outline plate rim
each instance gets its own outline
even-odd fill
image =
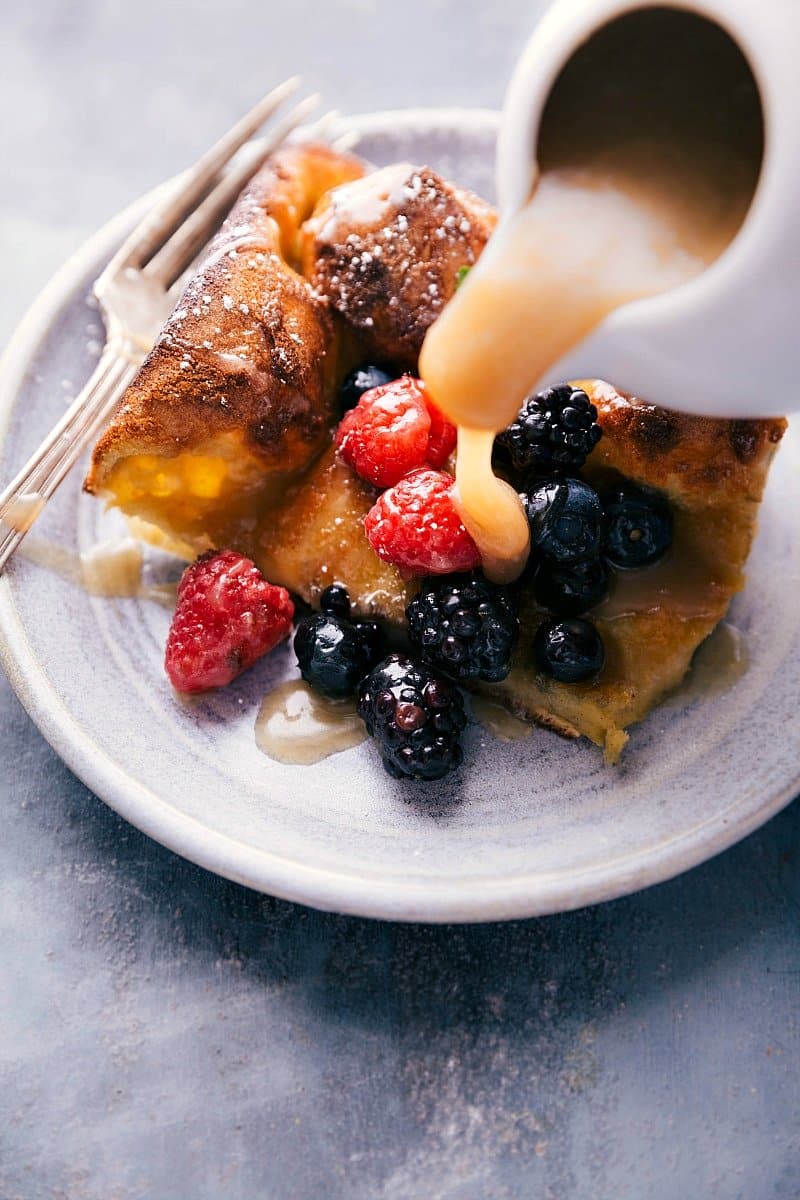
[[[171,851],[208,870],[266,894],[321,909],[365,917],[434,923],[495,921],[546,915],[607,901],[665,881],[717,855],[765,823],[795,798],[800,778],[737,816],[726,810],[649,850],[563,874],[519,874],[492,879],[434,882],[394,882],[327,867],[308,867],[301,861],[255,849],[177,810],[123,769],[98,746],[65,707],[30,646],[17,613],[9,578],[0,576],[0,663],[17,697],[45,739],[79,779],[122,818]],[[147,192],[108,221],[69,257],[33,302],[14,331],[0,362],[0,442],[4,441],[19,389],[36,352],[79,280],[106,256],[163,184]],[[341,127],[369,134],[401,124],[412,133],[435,127],[497,129],[500,113],[484,108],[433,107],[385,110],[341,119]]]

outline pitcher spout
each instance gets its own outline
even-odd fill
[[[795,328],[800,286],[800,225],[796,218],[800,185],[800,86],[794,57],[800,34],[800,9],[790,0],[753,5],[751,0],[691,0],[677,5],[638,0],[561,0],[544,17],[523,54],[508,89],[497,152],[497,190],[505,225],[524,209],[543,178],[573,178],[587,169],[612,182],[658,218],[666,212],[687,260],[672,286],[636,289],[609,307],[595,327],[550,365],[533,386],[588,376],[602,377],[657,404],[695,413],[731,417],[778,416],[800,405],[788,386],[800,366],[800,347]],[[650,237],[649,251],[660,252],[658,238]]]

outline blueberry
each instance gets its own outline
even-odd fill
[[[370,667],[378,662],[385,654],[385,636],[381,627],[376,621],[359,621],[354,624],[354,628],[361,638]]]
[[[595,555],[601,541],[602,509],[598,495],[593,488],[580,479],[568,478],[540,484],[527,494],[522,496],[530,525],[532,551],[545,555],[559,565],[570,565]]]
[[[371,664],[367,646],[361,634],[350,622],[328,613],[318,613],[299,621],[294,640],[294,648],[303,678],[314,688],[330,698],[343,698],[352,694],[359,682],[369,670]]]
[[[385,385],[396,378],[377,365],[371,364],[365,364],[350,372],[345,378],[339,391],[340,407],[342,412],[352,409],[358,402],[364,393],[376,387]]]
[[[673,513],[668,503],[661,495],[630,485],[622,485],[604,496],[604,519],[603,552],[605,557],[614,567],[625,569],[644,567],[657,561],[671,545],[673,536]]]
[[[539,626],[534,637],[533,649],[535,660],[542,671],[557,681],[565,683],[577,683],[597,675],[602,669],[605,659],[604,645],[596,627],[584,619],[574,618],[565,620],[547,620]]]
[[[561,616],[572,617],[580,614],[600,603],[605,597],[608,587],[608,571],[602,560],[597,557],[574,564],[562,566],[545,559],[540,562],[534,578],[534,591],[537,602],[544,607]]]
[[[350,616],[350,603],[348,591],[344,585],[335,583],[325,589],[320,596],[320,607],[322,612],[348,620]]]

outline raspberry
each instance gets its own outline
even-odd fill
[[[363,479],[379,488],[391,487],[410,472],[429,463],[440,467],[455,446],[455,430],[434,407],[420,381],[408,376],[403,377],[364,393],[355,408],[345,414],[337,430],[336,443],[342,457]]]
[[[427,462],[433,467],[442,468],[456,447],[457,432],[456,427],[449,422],[431,400],[429,396],[425,393],[426,402],[431,421],[427,453]]]
[[[185,570],[179,585],[177,603],[166,645],[165,668],[173,687],[180,692],[200,692],[226,685],[285,638],[290,631],[295,608],[286,589],[269,584],[252,561],[235,551],[208,551]]]
[[[441,574],[470,570],[479,565],[480,557],[476,544],[462,523],[452,499],[454,479],[446,473],[425,469],[416,471],[382,494],[365,517],[365,529],[368,541],[378,556],[410,575]]]

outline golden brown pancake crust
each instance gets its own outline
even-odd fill
[[[758,503],[761,498],[769,462],[786,428],[785,420],[729,420],[699,417],[660,408],[633,397],[620,395],[610,384],[591,380],[587,385],[597,409],[604,436],[590,459],[593,467],[608,466],[627,476],[681,499],[719,504],[723,497],[738,506],[748,501]]]
[[[303,270],[318,290],[358,334],[366,359],[393,364],[398,370],[415,370],[425,333],[455,291],[460,269],[476,262],[496,223],[495,211],[478,197],[447,182],[429,168],[398,163],[325,196],[303,231]]]
[[[230,433],[240,435],[244,450],[258,459],[265,471],[294,472],[306,466],[320,449],[332,421],[337,365],[337,333],[327,305],[295,269],[299,228],[326,190],[362,175],[361,162],[318,144],[282,148],[256,175],[235,204],[126,395],[117,416],[96,445],[85,487],[89,492],[102,493],[111,470],[121,457],[144,454],[175,455]]]

